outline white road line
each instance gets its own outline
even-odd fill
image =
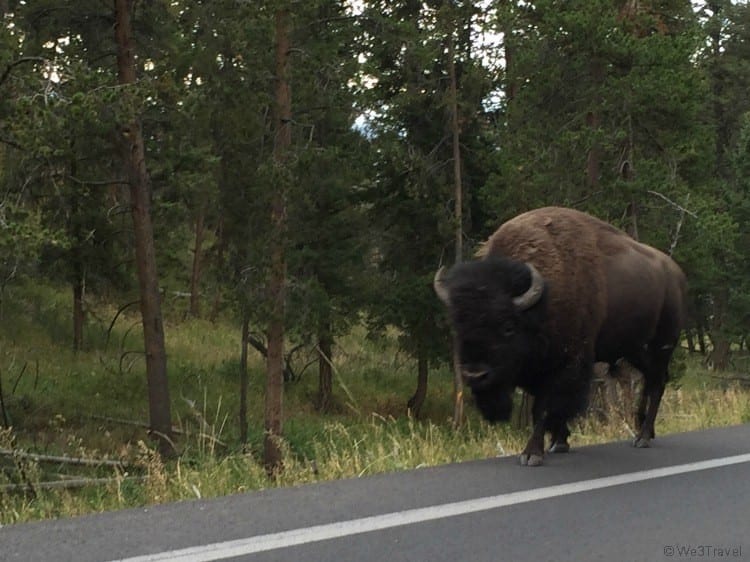
[[[155,562],[159,561],[206,562],[338,538],[493,509],[648,480],[750,462],[750,453],[728,457],[581,481],[432,506],[296,529],[235,540],[123,559],[118,562]]]

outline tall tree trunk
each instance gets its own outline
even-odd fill
[[[629,220],[626,226],[626,231],[634,240],[639,241],[638,218],[638,205],[635,200],[631,200],[626,209],[626,214]]]
[[[83,348],[83,329],[85,318],[83,306],[84,288],[82,267],[78,267],[79,263],[77,261],[74,267],[73,296],[73,348],[76,353]]]
[[[84,266],[82,254],[84,241],[81,222],[79,201],[77,193],[73,193],[70,198],[70,218],[73,242],[72,254],[72,285],[73,307],[73,352],[81,351],[83,344],[84,311],[83,307],[84,287]],[[74,153],[70,166],[70,173],[72,177],[77,177],[77,165]],[[75,149],[73,140],[71,142],[71,149]]]
[[[512,102],[517,97],[518,89],[518,83],[512,78],[512,74],[515,70],[515,48],[513,44],[512,25],[505,23],[504,28],[503,48],[505,59],[505,66],[504,71],[506,79],[505,91],[508,110],[509,112],[513,106]]]
[[[204,232],[205,208],[202,205],[195,220],[195,241],[193,251],[193,260],[191,273],[190,292],[190,316],[195,317],[200,317],[200,283],[202,272],[202,265]]]
[[[710,354],[710,360],[713,365],[714,370],[722,372],[727,370],[730,364],[731,348],[731,342],[726,336],[720,333],[714,333],[712,336],[712,340],[713,348]]]
[[[319,379],[317,403],[317,407],[321,412],[325,412],[329,410],[332,398],[332,377],[333,373],[332,362],[332,355],[333,339],[331,333],[330,321],[324,319],[321,323],[318,335],[318,365]]]
[[[428,376],[428,365],[427,354],[421,347],[417,355],[417,386],[414,394],[408,401],[407,406],[410,413],[414,418],[419,418],[421,414],[421,410],[426,399]]]
[[[726,333],[726,319],[728,315],[729,299],[729,290],[727,286],[719,288],[714,296],[713,312],[710,329],[710,338],[712,345],[712,349],[708,357],[709,361],[713,364],[713,368],[718,371],[725,371],[729,366],[731,351],[731,342]]]
[[[700,320],[697,324],[696,328],[698,344],[698,348],[700,352],[704,357],[707,355],[706,342],[706,337],[704,325]]]
[[[451,120],[455,206],[454,207],[455,233],[455,263],[460,263],[463,259],[463,189],[461,169],[460,131],[458,97],[457,90],[458,89],[454,55],[454,47],[453,30],[451,29],[448,40],[448,66],[450,86]],[[453,397],[454,401],[453,418],[453,427],[459,427],[463,420],[464,405],[463,398],[463,383],[457,346],[454,344],[452,352],[453,374]],[[424,385],[426,388],[426,366],[424,372]],[[418,376],[422,376],[422,370]]]
[[[174,454],[171,431],[171,411],[167,372],[167,360],[155,252],[151,211],[151,185],[145,162],[145,151],[140,119],[135,115],[132,121],[123,128],[121,138],[121,147],[129,189],[134,232],[136,262],[140,293],[140,304],[144,334],[150,422],[150,428],[158,443],[160,453],[170,456]],[[135,57],[131,17],[134,0],[115,0],[115,36],[117,52],[118,83],[122,85],[136,84]],[[123,95],[129,95],[126,88]]]
[[[218,223],[216,234],[217,239],[215,267],[221,271],[226,265],[225,261],[226,241],[223,217],[220,217]],[[218,315],[221,304],[221,299],[222,295],[221,288],[222,284],[217,282],[216,291],[211,308],[210,319],[213,323]]]
[[[269,285],[270,315],[267,330],[268,352],[265,410],[264,466],[269,474],[277,473],[282,467],[282,453],[279,441],[282,435],[284,363],[283,359],[286,269],[285,249],[286,231],[286,177],[280,181],[273,195],[271,206],[272,235],[270,249],[271,263]],[[291,97],[289,81],[289,63],[291,18],[289,8],[281,8],[275,12],[275,56],[274,145],[274,164],[281,168],[286,167],[291,141]]]
[[[697,351],[694,335],[693,329],[689,328],[685,328],[685,333],[684,331],[689,353],[696,353]]]
[[[586,123],[593,135],[596,135],[600,125],[599,107],[601,102],[601,96],[598,90],[603,84],[605,71],[603,62],[599,58],[594,58],[590,63],[590,73],[593,84],[596,89],[594,93],[594,101],[595,107],[588,112],[586,118]],[[593,140],[587,154],[586,172],[587,182],[592,191],[598,188],[599,184],[600,170],[601,150],[598,143]]]
[[[586,172],[587,182],[588,186],[593,190],[597,188],[599,184],[600,168],[599,164],[600,158],[600,151],[597,143],[594,142],[589,149],[587,156]],[[598,112],[592,111],[587,114],[586,122],[588,127],[595,132],[599,127],[600,123]]]
[[[246,444],[248,436],[247,407],[247,398],[249,382],[248,365],[249,327],[249,314],[246,308],[243,312],[241,335],[240,378],[240,393],[239,418],[240,440],[241,444]]]

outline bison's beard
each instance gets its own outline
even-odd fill
[[[496,386],[491,388],[472,389],[475,402],[482,415],[488,422],[493,423],[509,421],[511,416],[513,403],[511,391]]]

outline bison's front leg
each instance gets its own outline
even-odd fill
[[[539,422],[535,424],[533,432],[524,450],[520,456],[520,464],[526,466],[537,466],[542,465],[543,461],[544,447],[544,436],[545,432],[543,422]]]
[[[567,420],[561,419],[557,419],[551,420],[548,415],[547,426],[551,434],[552,442],[548,452],[555,453],[566,453],[570,451],[570,446],[568,442],[568,438],[570,434],[567,423]]]
[[[520,456],[520,464],[526,466],[539,466],[543,464],[545,428],[544,410],[543,399],[540,397],[535,397],[532,411],[534,427],[531,435],[524,450]]]

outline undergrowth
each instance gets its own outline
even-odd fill
[[[183,320],[174,312],[166,326],[175,438],[181,456],[165,462],[154,451],[144,428],[147,412],[143,358],[139,353],[140,336],[135,312],[122,313],[110,331],[110,323],[117,309],[106,303],[90,303],[86,333],[86,350],[74,353],[68,349],[67,302],[58,290],[36,285],[5,298],[0,333],[0,380],[8,427],[0,432],[0,449],[107,460],[118,459],[123,465],[76,468],[17,456],[0,457],[0,524],[69,516],[192,498],[204,498],[278,486],[289,486],[520,453],[529,431],[505,425],[489,426],[468,406],[465,425],[455,431],[450,424],[452,379],[447,369],[431,372],[429,395],[419,421],[405,414],[405,403],[415,388],[414,363],[398,349],[395,334],[373,341],[360,326],[339,341],[335,351],[334,403],[330,412],[322,415],[313,408],[317,378],[302,352],[295,367],[299,378],[285,385],[284,471],[271,480],[262,468],[263,361],[256,357],[250,363],[249,442],[241,447],[237,440],[239,326],[230,321]],[[750,422],[750,393],[736,384],[712,378],[697,361],[689,360],[679,383],[668,386],[657,421],[657,434]],[[632,438],[632,403],[622,403],[606,412],[586,417],[572,425],[571,445],[576,446]],[[99,478],[98,484],[67,489],[45,489],[41,482]]]

